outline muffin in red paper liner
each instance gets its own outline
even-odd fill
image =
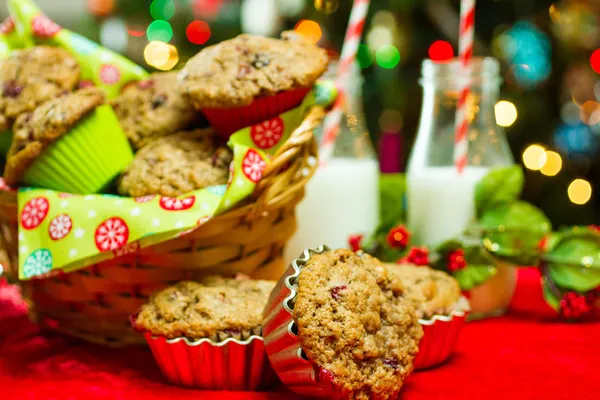
[[[245,34],[206,48],[190,59],[179,74],[179,88],[183,95],[188,97],[195,108],[203,112],[214,129],[226,136],[242,128],[253,125],[272,118],[299,105],[320,76],[326,71],[329,60],[327,52],[293,32],[284,32],[281,39],[277,39]]]
[[[461,293],[458,283],[454,278],[444,272],[435,270],[425,266],[417,266],[410,264],[385,264],[389,274],[401,281],[405,291],[404,296],[415,307],[419,321],[423,328],[424,334],[419,346],[419,352],[414,361],[415,369],[419,370],[433,367],[440,364],[449,359],[453,352],[460,332],[470,309],[468,300]]]
[[[204,389],[249,391],[270,388],[278,382],[266,355],[261,330],[261,314],[274,282],[210,277],[198,282],[182,282],[154,294],[140,312],[131,318],[132,327],[143,333],[162,372],[169,381],[177,385]]]
[[[294,391],[302,395],[344,399],[394,399],[399,395],[404,379],[413,371],[413,361],[423,332],[414,309],[402,296],[402,288],[398,279],[390,279],[384,266],[377,260],[366,254],[357,254],[345,249],[330,251],[325,245],[315,249],[306,249],[299,258],[294,260],[271,294],[264,312],[263,331],[266,349],[271,364],[282,382]]]

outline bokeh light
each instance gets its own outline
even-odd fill
[[[171,25],[167,21],[161,20],[154,20],[148,27],[146,32],[149,42],[156,41],[168,42],[173,36],[173,31]]]
[[[516,120],[518,115],[516,107],[512,102],[503,100],[498,102],[495,106],[495,112],[496,120],[497,124],[503,127],[508,127],[514,124]]]
[[[317,22],[309,20],[301,20],[295,27],[295,32],[301,35],[311,42],[316,44],[320,39],[322,35],[322,31],[321,28]]]
[[[600,49],[596,49],[592,54],[590,58],[590,64],[592,68],[595,72],[600,74]]]
[[[121,19],[112,17],[105,20],[101,25],[99,31],[99,36],[101,44],[117,52],[124,52],[127,47],[129,38],[128,37],[127,28],[125,22]]]
[[[375,51],[385,46],[389,46],[393,44],[394,40],[392,30],[390,27],[384,26],[374,26],[368,33],[366,37],[366,42],[369,47],[370,48]]]
[[[222,9],[226,7],[229,2],[226,3],[222,0],[192,0],[192,11],[196,17],[210,20],[214,20],[218,16]]]
[[[437,62],[443,62],[451,60],[454,56],[454,50],[451,44],[446,41],[438,40],[433,43],[429,48],[428,53],[430,59]]]
[[[525,167],[531,170],[539,170],[543,167],[546,162],[547,158],[546,153],[546,149],[540,145],[535,144],[531,145],[523,152],[522,157]]]
[[[177,48],[173,45],[167,44],[169,51],[169,56],[166,62],[162,64],[156,65],[154,66],[158,69],[162,71],[168,71],[174,68],[177,64],[179,60],[179,56]]]
[[[371,56],[371,52],[369,48],[366,44],[360,44],[358,48],[357,55],[357,61],[360,67],[362,68],[366,68],[372,65],[373,61],[373,57]]]
[[[314,5],[317,10],[325,14],[330,14],[334,12],[338,9],[340,3],[339,0],[314,0]]]
[[[150,6],[150,13],[153,19],[158,20],[167,20],[171,19],[174,15],[176,10],[175,5],[173,0],[153,0]]]
[[[210,39],[211,35],[211,29],[208,23],[204,21],[199,20],[195,20],[188,25],[186,29],[186,36],[190,42],[196,44],[201,45],[205,43]]]
[[[546,161],[544,165],[540,170],[543,175],[550,176],[554,176],[558,174],[562,168],[562,160],[561,156],[557,152],[551,151],[546,151]]]
[[[594,101],[587,101],[580,107],[580,117],[581,121],[589,125],[595,125],[600,123],[600,104]]]
[[[152,66],[163,65],[167,63],[170,56],[170,52],[169,45],[163,42],[157,41],[152,41],[145,47],[144,52],[144,58],[147,64]]]
[[[568,187],[568,196],[571,202],[578,205],[582,205],[587,203],[590,199],[592,194],[592,189],[591,184],[587,181],[583,179],[574,179]]]
[[[379,66],[386,69],[391,69],[397,66],[400,60],[400,54],[397,48],[392,45],[387,45],[379,48],[376,52],[376,61]]]
[[[88,0],[87,4],[89,12],[97,16],[108,16],[113,12],[115,4],[115,0]]]
[[[385,109],[381,114],[379,118],[379,125],[382,132],[398,132],[402,129],[403,123],[403,119],[402,115],[399,110],[391,109]]]

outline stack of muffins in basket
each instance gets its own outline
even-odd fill
[[[398,395],[406,378],[414,369],[431,367],[448,359],[468,308],[454,279],[425,267],[385,265],[367,254],[323,248],[307,250],[293,262],[278,282],[253,280],[245,276],[209,276],[199,280],[179,282],[152,295],[146,304],[130,318],[133,328],[144,335],[164,375],[175,384],[203,388],[249,390],[268,389],[280,381],[300,394],[349,399],[392,399]],[[42,46],[17,51],[0,64],[0,131],[12,131],[13,141],[6,155],[4,179],[11,186],[25,185],[75,193],[97,193],[113,187],[122,196],[179,196],[195,190],[228,182],[232,153],[224,141],[237,130],[270,119],[299,105],[329,64],[325,51],[288,32],[281,40],[245,35],[206,48],[189,60],[181,72],[155,73],[147,79],[127,85],[118,98],[108,102],[102,90],[80,81],[78,62],[65,50]]]

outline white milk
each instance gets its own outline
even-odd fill
[[[436,245],[463,232],[468,225],[475,217],[474,192],[475,185],[487,174],[490,168],[482,167],[466,167],[460,177],[454,166],[446,167],[430,167],[409,171],[407,178],[408,214],[408,224],[414,238],[414,243],[431,246]]]
[[[326,166],[320,167],[307,185],[305,199],[296,207],[298,230],[286,246],[285,257],[287,263],[299,256],[304,249],[316,247],[324,243],[331,248],[348,247],[348,235],[361,233],[368,236],[374,232],[379,222],[379,166],[376,159],[333,158]]]

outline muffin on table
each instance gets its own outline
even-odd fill
[[[425,266],[417,266],[410,264],[385,264],[389,274],[402,282],[405,289],[405,298],[415,306],[420,323],[424,330],[424,336],[419,346],[420,350],[415,360],[415,369],[423,369],[433,367],[447,360],[453,352],[460,332],[470,309],[468,300],[462,296],[458,282],[454,278],[442,271],[435,270]]]
[[[180,89],[190,100],[195,108],[203,111],[213,127],[221,133],[228,134],[243,128],[274,117],[299,105],[319,77],[326,71],[329,59],[326,51],[292,32],[284,32],[281,39],[277,39],[245,34],[206,48],[190,59],[179,74]]]
[[[268,281],[228,279],[214,276],[206,278],[198,282],[182,282],[152,295],[148,302],[132,320],[133,328],[143,333],[164,375],[173,383],[207,389],[248,390],[266,389],[278,381],[271,368],[264,349],[264,343],[261,334],[263,310],[275,282]]]
[[[461,296],[461,291],[457,280],[446,273],[424,266],[417,266],[410,264],[385,264],[389,274],[401,280],[405,290],[404,297],[413,304],[419,318],[429,319],[436,315],[447,315],[456,309],[459,300]]]
[[[136,328],[169,338],[185,337],[193,340],[206,338],[216,342],[231,338],[244,340],[253,335],[261,335],[262,312],[275,282],[270,281],[229,279],[215,276],[196,282],[186,281],[177,284],[152,295],[148,303],[143,306],[135,321]]]
[[[123,196],[139,197],[149,195],[158,195],[174,197],[196,190],[211,186],[227,183],[232,154],[228,148],[215,146],[213,132],[207,129],[199,129],[192,131],[185,131],[156,139],[136,153],[134,160],[128,167],[121,177],[118,189]]]
[[[175,133],[190,128],[198,119],[199,114],[188,101],[184,99],[177,87],[177,72],[152,73],[149,78],[126,87],[118,98],[112,101],[112,105],[132,145],[137,150],[157,138]]]
[[[74,57],[64,50],[59,48],[46,46],[37,46],[32,48],[14,51],[8,58],[0,62],[0,131],[8,129],[14,121],[20,114],[34,110],[40,104],[73,90],[76,86],[80,76],[80,68]]]
[[[105,104],[105,94],[100,88],[84,88],[43,103],[32,111],[21,114],[15,122],[13,142],[8,152],[4,178],[8,185],[24,184],[73,193],[85,194],[96,193],[102,189],[122,171],[132,158],[131,150],[115,116],[111,108]]]
[[[311,252],[309,258],[294,261],[288,274],[280,281],[265,310],[265,326],[264,331],[268,354],[275,370],[283,381],[299,393],[347,399],[396,399],[405,379],[413,371],[413,362],[423,332],[411,303],[405,300],[403,287],[399,280],[391,278],[384,267],[377,259],[365,254],[360,255],[344,249],[317,253]],[[289,324],[296,340],[291,347],[288,343],[291,338],[280,339],[282,329]],[[299,360],[294,346],[299,347],[305,361]],[[287,307],[293,308],[285,319]],[[310,382],[301,382],[303,376]],[[316,388],[310,389],[311,383]]]

